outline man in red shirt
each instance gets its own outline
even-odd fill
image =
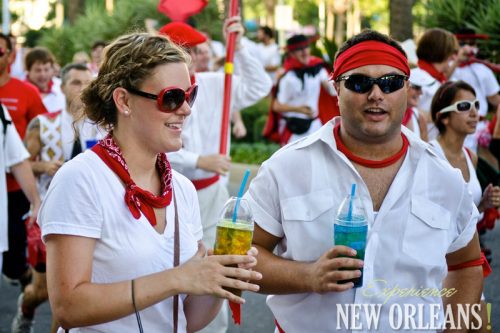
[[[0,102],[6,106],[18,133],[24,139],[27,125],[33,118],[40,114],[46,113],[47,111],[36,88],[33,86],[11,77],[8,69],[9,65],[13,60],[12,45],[8,36],[0,33]],[[27,263],[26,256],[26,232],[23,217],[30,209],[30,203],[13,177],[8,173],[7,178],[8,202],[8,230],[9,250],[3,254],[3,273],[7,278],[20,280],[22,286],[29,283],[31,278],[31,271]]]

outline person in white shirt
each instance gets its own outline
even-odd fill
[[[287,57],[283,66],[286,71],[284,75],[280,78],[276,86],[276,97],[272,103],[272,110],[282,116],[280,120],[280,131],[286,139],[282,139],[282,143],[290,143],[308,135],[313,133],[321,127],[321,122],[319,118],[319,106],[318,102],[322,88],[332,96],[336,95],[333,85],[329,80],[328,72],[325,68],[325,64],[324,60],[310,55],[310,45],[313,40],[301,34],[290,37],[287,41]]]
[[[31,164],[33,171],[37,177],[37,185],[42,201],[45,196],[50,183],[54,175],[64,162],[69,160],[85,150],[87,142],[94,143],[103,136],[103,132],[80,119],[82,110],[79,94],[89,84],[93,77],[86,65],[82,64],[69,64],[63,68],[61,89],[65,95],[66,105],[62,111],[54,113],[40,115],[34,118],[29,124],[25,141],[32,160]],[[39,229],[36,224],[28,228],[28,248],[34,250],[28,251],[33,271],[33,278],[31,283],[26,286],[18,301],[18,310],[12,324],[13,332],[22,331],[32,327],[36,309],[41,304],[47,300],[47,291],[45,253],[45,246],[39,241]],[[56,323],[53,321],[51,332],[55,333],[57,329]],[[76,141],[74,123],[78,128],[78,138]],[[89,136],[89,132],[94,134]]]
[[[192,181],[197,191],[203,227],[203,241],[209,247],[213,247],[215,239],[216,227],[221,209],[229,196],[225,183],[221,177],[227,174],[231,166],[230,157],[219,153],[224,85],[224,74],[213,72],[195,73],[196,55],[194,49],[197,45],[206,41],[206,37],[198,31],[186,24],[178,22],[174,22],[166,25],[160,29],[160,33],[167,35],[176,43],[188,49],[193,59],[190,69],[192,81],[197,83],[199,87],[197,99],[192,108],[193,112],[184,124],[182,133],[183,145],[179,151],[169,153],[168,156],[174,169]],[[231,109],[233,122],[236,116],[238,120],[233,127],[233,132],[239,128],[238,121],[242,124],[240,113],[236,111],[253,104],[268,94],[272,84],[260,63],[249,54],[247,49],[241,46],[239,41],[243,31],[240,18],[236,17],[226,20],[224,27],[225,33],[232,31],[237,33],[235,48],[234,62],[241,71],[240,75],[233,75],[231,102]],[[202,333],[224,332],[228,326],[227,309],[223,308],[217,317]],[[227,140],[231,139],[228,134]]]
[[[402,124],[414,132],[418,137],[424,141],[428,142],[427,127],[427,117],[422,111],[418,109],[419,100],[422,93],[422,88],[433,84],[435,80],[417,68],[411,70],[409,81],[409,85],[407,101],[407,108],[403,117]]]
[[[430,141],[437,137],[438,132],[433,123],[430,114],[430,107],[433,96],[440,85],[447,81],[456,66],[456,60],[459,47],[456,37],[449,31],[439,28],[433,28],[425,31],[423,35],[418,39],[416,52],[418,59],[418,67],[417,72],[421,72],[422,75],[435,80],[433,84],[422,87],[422,95],[419,102],[418,108],[426,114],[428,126],[428,136]]]
[[[64,95],[61,90],[61,80],[54,75],[54,70],[55,58],[49,50],[43,47],[35,47],[26,53],[25,62],[25,67],[27,72],[26,81],[37,87],[42,97],[43,102],[48,111],[52,113],[59,112],[64,108],[66,103]]]
[[[478,213],[461,175],[431,151],[429,146],[400,124],[407,103],[408,76],[410,72],[405,54],[397,42],[378,32],[366,30],[348,40],[337,52],[332,76],[338,94],[341,117],[334,118],[315,133],[283,148],[263,164],[244,197],[250,202],[256,224],[253,241],[259,251],[257,268],[263,275],[260,292],[268,294],[267,302],[282,332],[350,332],[356,327],[365,332],[376,330],[368,325],[366,311],[351,311],[354,304],[362,309],[370,306],[379,309],[376,332],[391,332],[398,307],[406,306],[417,313],[423,326],[432,322],[442,328],[445,306],[449,304],[456,315],[456,304],[478,304],[482,288],[481,267],[474,266],[448,272],[448,265],[455,265],[480,258],[479,246],[475,230]],[[368,232],[364,260],[352,258],[356,253],[354,249],[338,245],[332,246],[334,239],[333,223],[342,200],[351,192],[352,184],[357,184],[357,193],[367,214]],[[362,276],[364,286],[355,290],[353,282],[345,281]],[[450,297],[440,297],[439,291],[452,289],[457,291]],[[411,332],[420,331],[415,321],[404,331]]]
[[[266,26],[260,26],[257,31],[257,39],[259,42],[257,45],[259,54],[259,58],[264,67],[266,71],[274,82],[276,78],[276,71],[280,68],[281,64],[281,57],[279,48],[278,44],[274,41],[274,32],[270,27]]]
[[[4,105],[0,103],[0,169],[3,169],[0,173],[0,254],[8,250],[8,229],[7,217],[8,208],[6,177],[6,172],[11,172],[32,205],[31,210],[31,215],[29,223],[32,223],[38,211],[40,204],[40,199],[36,187],[36,182],[28,160],[29,154],[15,128],[9,113]],[[3,256],[0,255],[0,270],[3,265]]]
[[[219,310],[224,297],[241,304],[243,299],[224,289],[228,287],[256,291],[257,285],[236,279],[253,280],[261,275],[248,269],[255,265],[255,249],[249,250],[249,255],[235,256],[207,255],[205,246],[201,242],[202,230],[195,190],[186,178],[171,168],[166,153],[180,149],[183,123],[190,114],[197,90],[196,84],[191,84],[187,65],[189,55],[165,37],[155,34],[136,33],[119,37],[106,48],[98,76],[82,93],[86,116],[93,122],[110,130],[109,134],[96,145],[63,165],[53,178],[39,213],[39,220],[47,250],[47,280],[52,313],[63,328],[75,332],[192,332],[202,329]]]
[[[484,131],[487,126],[486,118],[488,111],[488,107],[490,104],[495,111],[500,105],[500,87],[493,71],[484,64],[477,61],[475,57],[479,51],[476,39],[481,37],[484,38],[488,36],[476,35],[472,29],[466,29],[461,31],[456,36],[461,47],[460,58],[458,58],[458,65],[453,72],[450,80],[455,81],[461,80],[467,83],[473,87],[480,104],[479,114],[480,120],[474,134],[468,135],[465,141],[465,146],[477,154],[478,150],[478,134]]]
[[[483,214],[487,210],[496,211],[500,205],[500,187],[491,183],[487,185],[483,193],[476,172],[478,160],[477,155],[464,145],[467,136],[475,132],[479,119],[480,102],[473,87],[464,81],[456,81],[443,84],[436,93],[431,105],[431,112],[432,118],[440,134],[437,139],[429,142],[438,155],[460,171],[464,180],[467,184],[475,205],[484,218],[488,218],[489,214]],[[487,323],[488,317],[484,295],[481,297],[482,306],[481,311],[483,323]],[[482,253],[485,263],[487,257]],[[483,324],[483,332],[487,331]]]

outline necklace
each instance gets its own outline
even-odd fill
[[[373,160],[366,159],[355,155],[342,143],[339,132],[340,132],[340,122],[334,128],[334,136],[338,150],[345,154],[346,157],[351,161],[362,166],[370,168],[383,168],[391,165],[395,163],[402,157],[406,154],[409,146],[409,142],[405,135],[401,134],[403,141],[403,145],[400,151],[393,155],[385,159],[377,161]]]

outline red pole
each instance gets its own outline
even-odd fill
[[[228,142],[227,138],[229,127],[229,117],[230,113],[231,97],[232,77],[234,66],[233,62],[234,56],[236,37],[235,32],[229,34],[227,43],[226,60],[225,66],[224,95],[221,126],[220,146],[219,153],[223,155],[227,155]],[[230,4],[229,13],[229,17],[233,17],[237,15],[239,10],[238,5],[238,0],[231,0]]]

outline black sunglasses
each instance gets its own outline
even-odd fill
[[[126,88],[130,93],[146,98],[152,99],[157,101],[157,106],[160,111],[168,113],[174,112],[180,108],[185,101],[187,102],[190,107],[192,107],[196,98],[198,88],[197,84],[194,84],[186,91],[178,87],[168,87],[164,89],[157,95],[152,94],[141,91],[134,88]]]
[[[366,76],[362,74],[353,74],[351,75],[338,77],[335,82],[345,81],[345,87],[348,89],[357,93],[363,94],[369,92],[376,83],[383,93],[388,94],[396,91],[404,87],[404,83],[408,80],[408,76],[404,75],[396,74],[389,74],[382,76],[378,78],[373,78]]]

